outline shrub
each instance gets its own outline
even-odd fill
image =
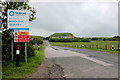
[[[81,39],[80,43],[81,42],[90,42],[90,40],[88,39]]]
[[[53,38],[49,39],[49,42],[89,42],[91,41],[87,38]]]
[[[35,43],[39,44],[43,44],[43,37],[39,36],[30,36],[30,43],[33,45],[37,44]]]
[[[34,56],[34,48],[32,44],[30,43],[28,43],[27,46],[28,56]]]

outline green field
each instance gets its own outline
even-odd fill
[[[49,43],[55,46],[67,47],[74,48],[87,49],[101,51],[113,53],[118,53],[118,41],[93,41],[89,42],[51,42]],[[112,50],[112,45],[114,45],[114,50]]]
[[[9,61],[7,66],[3,66],[2,71],[3,71],[2,76],[3,80],[7,80],[5,79],[9,80],[7,79],[12,80],[15,78],[23,78],[27,77],[36,70],[37,67],[42,63],[44,59],[44,54],[43,56],[44,50],[44,45],[43,47],[42,45],[40,50],[39,51],[36,46],[35,49],[37,49],[33,52],[35,52],[35,56],[30,57],[28,58],[28,62],[27,63],[23,62],[20,62],[21,67],[16,67],[15,64],[16,64],[15,61],[10,62]]]

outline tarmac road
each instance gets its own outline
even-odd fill
[[[117,67],[118,67],[118,54],[112,54],[105,52],[98,51],[88,50],[81,49],[69,48],[64,47],[50,46],[55,49],[68,50],[76,52],[83,54],[85,54],[92,58],[98,59],[102,61],[104,61],[108,63],[112,64]]]
[[[58,47],[52,46],[46,41],[45,58],[44,65],[46,66],[41,70],[46,70],[42,75],[46,74],[45,75],[47,76],[41,77],[44,78],[118,78],[118,55],[116,54],[111,54],[103,52],[98,51],[84,50],[69,48]],[[41,78],[40,76],[39,73],[40,71],[32,75],[31,78]]]

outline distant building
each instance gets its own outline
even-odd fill
[[[62,37],[65,38],[74,38],[74,36],[64,36],[66,37]]]
[[[55,38],[74,38],[74,36],[66,36],[62,37],[50,37],[54,39]]]
[[[50,37],[53,38],[60,38],[58,37]]]

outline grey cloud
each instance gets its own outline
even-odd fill
[[[117,3],[111,2],[106,2],[104,3],[30,3],[30,5],[36,8],[37,12],[37,19],[30,24],[31,26],[31,34],[35,35],[48,36],[53,33],[58,32],[70,32],[74,34],[76,36],[87,36],[85,37],[94,36],[113,36],[118,34],[118,28],[117,23],[118,25],[117,13],[118,15],[117,8]]]

